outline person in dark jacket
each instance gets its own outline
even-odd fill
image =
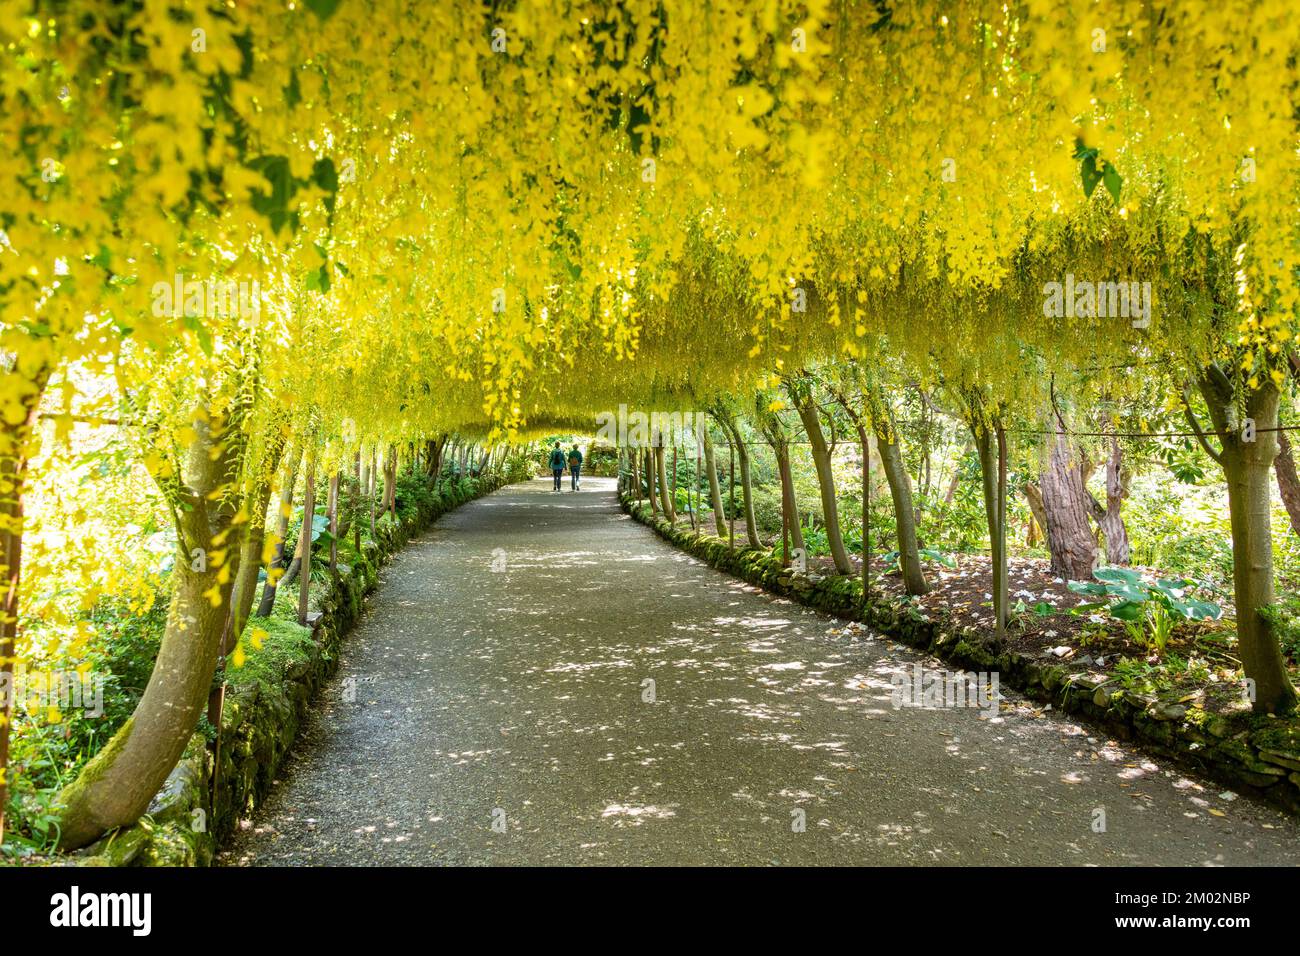
[[[550,456],[549,463],[553,473],[554,483],[553,490],[557,492],[561,491],[561,484],[565,466],[565,456],[561,448],[561,445],[557,442]]]
[[[571,490],[576,492],[580,487],[580,472],[583,459],[582,453],[576,444],[570,451],[568,455],[568,462],[571,475]]]

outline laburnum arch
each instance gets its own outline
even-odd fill
[[[202,571],[181,568],[160,660],[136,715],[65,794],[63,844],[76,847],[139,815],[178,756],[202,704],[232,620],[248,613],[247,575],[263,563],[271,479],[293,448],[324,468],[406,442],[438,444],[454,433],[501,444],[561,423],[577,426],[618,405],[718,409],[818,360],[855,366],[861,391],[882,362],[959,397],[989,475],[1005,416],[1039,403],[1057,378],[1113,401],[1156,387],[1179,409],[1193,390],[1210,413],[1206,443],[1230,480],[1241,654],[1264,710],[1293,704],[1275,640],[1256,611],[1271,601],[1266,500],[1280,394],[1288,386],[1296,321],[1296,60],[1300,23],[1283,0],[978,3],[646,0],[410,3],[309,0],[305,4],[16,2],[0,15],[0,351],[5,355],[0,440],[6,592],[0,660],[12,668],[21,585],[22,488],[40,404],[57,391],[62,423],[115,406],[175,514],[180,548],[214,555]],[[1044,315],[1044,286],[1070,275],[1151,284],[1151,322]],[[206,279],[256,285],[259,308],[160,308],[157,289]],[[87,375],[116,383],[108,397],[78,392]],[[1126,374],[1136,355],[1159,376]]]

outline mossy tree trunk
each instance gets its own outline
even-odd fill
[[[903,461],[901,445],[892,412],[883,395],[877,394],[869,405],[877,449],[890,492],[894,512],[901,571],[906,592],[910,595],[922,595],[929,591],[921,563],[911,479]]]
[[[253,479],[245,498],[249,508],[249,516],[230,606],[231,621],[221,647],[221,656],[228,655],[237,643],[250,614],[256,595],[257,580],[263,563],[262,554],[265,544],[266,523],[275,471],[279,469],[286,441],[279,422],[273,424],[264,444],[263,454],[258,473]]]
[[[675,525],[677,516],[673,499],[673,491],[668,482],[665,459],[665,450],[662,439],[654,447],[656,479],[660,497],[660,507],[666,519]]]
[[[719,538],[727,537],[727,528],[716,462],[715,448],[707,426],[701,428],[710,499],[716,533]]]
[[[1296,708],[1296,688],[1291,684],[1278,640],[1267,612],[1274,601],[1270,476],[1278,448],[1276,428],[1279,420],[1280,393],[1268,378],[1256,389],[1238,389],[1218,365],[1211,365],[1199,377],[1196,384],[1207,406],[1219,440],[1219,449],[1213,448],[1187,404],[1185,411],[1205,451],[1221,466],[1227,481],[1230,524],[1232,532],[1233,568],[1238,648],[1246,678],[1253,682],[1255,711],[1262,713],[1286,713]],[[1244,404],[1244,421],[1237,417],[1238,404]]]
[[[748,447],[744,442],[735,419],[728,414],[715,413],[715,419],[728,432],[731,445],[735,452],[736,464],[741,481],[744,522],[747,542],[750,548],[762,548],[762,542],[759,535],[752,489],[751,463]]]
[[[828,547],[835,567],[840,574],[850,575],[855,572],[842,538],[830,451],[827,444],[811,388],[802,389],[794,388],[791,393],[806,434],[808,438],[818,480]]]
[[[782,494],[782,513],[790,538],[791,550],[805,550],[806,546],[802,531],[794,485],[790,456],[788,437],[783,424],[776,415],[765,410],[760,397],[757,410],[759,425],[775,455]]]
[[[195,414],[197,435],[176,478],[160,482],[172,503],[180,540],[173,595],[158,655],[148,684],[130,719],[58,796],[62,806],[60,848],[68,851],[92,842],[109,829],[133,823],[144,812],[180,758],[207,701],[220,643],[227,621],[240,550],[229,538],[238,530],[231,524],[242,503],[237,492],[212,497],[219,487],[236,488],[245,447],[235,425],[215,434],[201,408]]]

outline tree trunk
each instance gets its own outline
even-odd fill
[[[927,593],[929,589],[920,561],[916,510],[914,506],[910,477],[904,463],[892,409],[882,391],[877,388],[864,396],[871,418],[877,448],[890,492],[895,518],[901,569],[906,594],[917,596]],[[857,426],[862,446],[864,465],[863,503],[864,507],[864,557],[865,561],[869,515],[867,510],[869,471],[869,447],[865,428],[859,415],[842,394],[837,393],[837,399]]]
[[[17,654],[18,621],[20,610],[24,507],[23,497],[28,465],[28,447],[49,373],[43,364],[25,382],[31,389],[20,398],[23,419],[15,426],[1,419],[0,434],[0,558],[3,562],[4,588],[0,622],[0,846],[4,842],[6,810],[9,799],[8,771],[11,725],[15,692],[13,680]],[[15,358],[14,367],[7,374],[14,377],[21,373],[19,360]]]
[[[256,613],[260,617],[267,617],[272,613],[278,582],[286,565],[284,543],[287,536],[297,475],[303,456],[303,445],[298,441],[287,464],[280,497],[280,509],[277,517],[276,546],[274,557],[268,568],[268,573],[261,600]]]
[[[1001,462],[1002,458],[993,425],[989,423],[973,423],[971,429],[980,465],[986,520],[990,539],[995,630],[1000,634],[1004,633],[1008,621],[1006,583],[1006,558],[1004,524],[1004,502]]]
[[[795,403],[809,441],[817,473],[828,545],[836,570],[841,574],[850,576],[855,571],[843,542],[838,512],[831,458],[820,422],[819,415],[810,390]]]
[[[354,550],[358,559],[362,558],[361,525],[359,520],[360,493],[361,483],[361,454],[359,449],[354,457],[354,473],[356,481],[354,492],[351,496],[351,501],[349,509],[349,519],[352,525]]]
[[[901,570],[906,593],[916,596],[927,593],[929,589],[920,561],[916,522],[910,478],[905,466],[892,420],[883,422],[873,416],[876,444],[890,492],[895,516]]]
[[[1041,496],[1046,515],[1045,529],[1051,560],[1051,572],[1067,580],[1091,581],[1096,542],[1089,522],[1088,495],[1083,485],[1083,470],[1073,455],[1067,438],[1059,423],[1054,423],[1053,434],[1049,439],[1048,462],[1040,477]]]
[[[197,438],[191,445],[182,475],[175,512],[180,538],[174,590],[163,637],[149,682],[131,717],[61,794],[58,801],[62,806],[60,848],[67,851],[87,845],[109,829],[133,823],[145,811],[184,751],[206,701],[216,666],[218,646],[225,628],[240,551],[225,538],[233,532],[231,521],[241,505],[234,493],[210,501],[211,493],[225,484],[236,488],[244,444],[229,430],[220,437],[213,435],[201,411],[195,414]],[[225,562],[214,560],[224,549]]]
[[[266,442],[260,474],[245,499],[252,506],[230,604],[231,619],[220,649],[220,656],[229,655],[239,641],[255,600],[257,580],[263,564],[267,515],[272,489],[272,476],[279,467],[286,440],[277,423],[272,434]]]
[[[806,546],[802,531],[795,493],[788,445],[783,436],[772,445],[777,458],[778,472],[781,481],[783,513],[788,526],[791,539],[791,549],[806,550]]]
[[[740,474],[746,538],[749,547],[759,549],[763,546],[758,531],[758,526],[753,498],[751,471],[751,463],[747,446],[743,440],[737,424],[730,416],[717,415],[716,419],[728,432],[736,457],[736,463]]]
[[[716,464],[715,448],[707,427],[701,428],[710,499],[716,533],[719,538],[727,537],[727,528]]]
[[[1091,514],[1101,530],[1104,539],[1107,562],[1111,565],[1127,566],[1131,560],[1131,547],[1122,513],[1122,503],[1129,495],[1128,477],[1123,466],[1121,449],[1117,438],[1111,437],[1111,452],[1107,459],[1106,474],[1106,505],[1104,508],[1084,487]]]
[[[1295,708],[1297,696],[1288,675],[1276,633],[1262,612],[1274,603],[1270,473],[1277,453],[1277,431],[1280,394],[1270,380],[1246,395],[1246,417],[1255,421],[1254,441],[1244,441],[1243,426],[1234,418],[1234,389],[1222,371],[1211,368],[1197,380],[1222,444],[1218,459],[1227,480],[1233,555],[1234,592],[1238,646],[1246,677],[1254,682],[1254,710],[1263,713],[1285,713]]]
[[[653,449],[648,449],[644,452],[643,461],[647,495],[651,510],[652,517],[657,517],[658,511],[655,488],[655,471]]]
[[[1289,517],[1291,527],[1294,533],[1300,534],[1300,479],[1292,453],[1290,441],[1285,431],[1276,432],[1280,449],[1275,460],[1275,471],[1281,499]]]
[[[1026,547],[1035,547],[1039,541],[1036,531],[1045,531],[1047,521],[1046,510],[1043,503],[1042,493],[1038,485],[1032,482],[1026,482],[1023,487],[1025,495],[1031,514],[1027,536]]]
[[[370,536],[373,542],[377,536],[375,500],[374,496],[378,463],[376,446],[372,446],[369,458],[369,482],[366,492],[368,507]]]
[[[665,517],[670,523],[675,524],[676,518],[675,503],[672,499],[672,492],[668,482],[665,461],[665,450],[662,442],[654,447],[656,478],[660,499],[660,506]]]
[[[339,532],[338,510],[340,473],[336,469],[330,477],[328,492],[327,505],[328,526],[331,537],[329,556],[329,570],[332,579],[337,573],[337,543]]]
[[[316,452],[314,448],[308,455],[304,501],[304,512],[299,544],[300,557],[299,576],[298,624],[306,626],[309,607],[309,596],[315,502]]]
[[[394,521],[396,520],[395,499],[395,490],[397,471],[397,456],[396,445],[390,443],[385,459],[383,496],[381,513],[392,513]]]

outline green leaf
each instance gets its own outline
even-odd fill
[[[182,317],[183,322],[196,336],[205,355],[211,357],[213,353],[213,343],[210,331],[200,318],[185,313]]]
[[[1143,605],[1137,602],[1126,600],[1113,605],[1109,609],[1109,613],[1118,619],[1125,621],[1135,621],[1140,620],[1143,616]]]
[[[1113,164],[1109,162],[1106,162],[1102,178],[1103,183],[1115,202],[1119,203],[1122,183],[1121,177]]]
[[[1100,610],[1108,609],[1109,605],[1105,603],[1085,603],[1076,606],[1070,609],[1070,613],[1074,615],[1086,615],[1094,613]]]
[[[292,110],[302,100],[301,91],[296,68],[291,71],[289,83],[284,88],[285,101],[287,106]]]
[[[1097,184],[1103,176],[1097,169],[1095,155],[1088,155],[1082,160],[1081,167],[1082,183],[1085,195],[1090,198]]]
[[[1142,581],[1141,575],[1131,569],[1113,566],[1104,566],[1094,570],[1094,576],[1098,581],[1111,582],[1121,584],[1140,585]]]
[[[323,21],[328,19],[336,12],[341,0],[305,0],[307,7]]]
[[[313,164],[312,182],[324,191],[332,194],[337,192],[339,182],[336,170],[332,159],[327,157],[318,160]]]
[[[1067,583],[1068,589],[1075,593],[1097,596],[1106,596],[1109,592],[1105,585],[1091,582],[1073,581]]]
[[[319,268],[308,273],[306,277],[306,289],[309,291],[314,291],[322,293],[328,293],[330,286],[330,278],[328,268],[328,264],[322,264]]]
[[[1222,607],[1212,602],[1196,600],[1190,600],[1182,603],[1187,607],[1186,616],[1191,620],[1218,620],[1222,615]]]
[[[957,567],[955,561],[944,552],[940,550],[931,548],[925,548],[919,550],[919,555],[948,567],[953,568]]]

